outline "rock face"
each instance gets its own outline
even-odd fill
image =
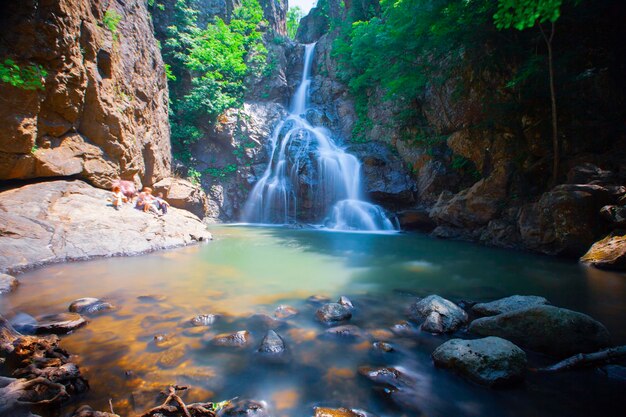
[[[421,325],[422,330],[434,333],[446,333],[454,331],[467,322],[468,318],[467,313],[455,304],[448,300],[436,295],[431,295],[417,302],[410,307],[410,318],[416,321],[424,321]]]
[[[567,356],[579,353],[594,352],[609,345],[609,333],[604,326],[587,315],[562,308],[544,305],[528,308],[494,316],[477,319],[470,324],[469,331],[484,336],[495,336],[503,338],[523,347],[556,356]]]
[[[0,193],[0,271],[18,270],[49,263],[106,256],[138,254],[159,249],[180,246],[211,239],[211,235],[197,217],[188,212],[173,208],[166,216],[158,217],[135,209],[129,205],[124,205],[120,211],[114,210],[106,200],[112,193],[94,188],[83,182],[77,181],[58,181],[34,184]]]
[[[486,303],[480,303],[476,304],[472,307],[472,311],[476,314],[483,316],[491,316],[504,313],[508,313],[514,311],[535,306],[548,304],[548,301],[544,297],[534,296],[527,296],[516,295]]]
[[[623,271],[626,270],[626,235],[617,235],[615,236],[609,236],[593,244],[586,254],[581,257],[580,260],[583,264],[591,265],[599,268]]]
[[[328,29],[328,20],[320,8],[315,7],[311,9],[308,15],[304,16],[301,20],[297,30],[296,39],[297,42],[306,44],[316,42],[325,34]]]
[[[451,339],[437,348],[432,355],[435,365],[450,369],[480,384],[491,386],[497,386],[509,384],[522,380],[524,375],[527,363],[526,355],[523,350],[506,340],[496,337],[488,337],[483,339],[471,340]]]
[[[154,37],[151,23],[144,0],[129,0],[122,2],[96,2],[85,0],[62,0],[43,2],[28,0],[6,4],[0,20],[0,30],[3,41],[0,51],[3,56],[12,58],[21,66],[39,64],[47,71],[44,90],[22,90],[0,82],[0,121],[3,127],[0,137],[0,180],[51,177],[77,177],[99,187],[108,188],[113,180],[119,177],[149,185],[170,175],[170,154],[167,87],[163,63]],[[122,17],[112,30],[103,23],[106,17]]]
[[[189,211],[197,216],[201,219],[205,217],[209,212],[209,202],[207,196],[200,186],[194,185],[190,182],[183,179],[170,177],[162,180],[153,185],[154,190],[153,194],[162,193],[166,201],[173,207]]]
[[[10,275],[4,274],[0,274],[0,295],[5,294],[11,292],[15,289],[16,289],[19,283],[17,279],[14,277]]]

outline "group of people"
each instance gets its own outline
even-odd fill
[[[158,215],[166,215],[170,204],[163,199],[163,194],[159,192],[156,197],[152,195],[152,189],[149,187],[144,187],[140,193],[128,192],[124,193],[119,185],[114,185],[112,189],[113,196],[112,200],[112,204],[115,209],[119,210],[123,203],[133,203],[133,199],[135,202],[135,207],[147,213],[151,212]]]

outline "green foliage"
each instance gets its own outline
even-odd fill
[[[554,23],[560,16],[560,11],[562,4],[562,0],[498,0],[498,6],[497,11],[493,16],[495,24],[498,29],[507,29],[513,27],[518,30],[522,30],[533,27],[538,23],[540,24],[548,21]]]
[[[188,180],[194,185],[200,185],[202,177],[202,173],[201,173],[192,167],[188,169]]]
[[[295,38],[300,21],[303,16],[303,12],[301,8],[297,6],[293,7],[290,7],[287,12],[286,21],[287,34],[289,38],[293,40]]]
[[[31,147],[31,154],[35,154],[39,148],[37,144],[36,144]]]
[[[197,23],[198,10],[193,9],[191,0],[176,0],[172,10],[168,10],[167,15],[162,15],[170,24],[165,33],[162,51],[170,88],[170,119],[172,130],[172,140],[174,156],[185,162],[191,162],[189,147],[203,136],[202,128],[215,123],[219,115],[229,108],[236,108],[242,105],[246,87],[245,82],[248,77],[259,77],[267,71],[268,63],[268,52],[263,43],[263,31],[268,25],[263,19],[263,11],[257,0],[243,0],[240,7],[233,10],[229,24],[217,16],[204,28],[200,28]],[[153,9],[152,14],[160,14],[159,10]]]
[[[403,119],[410,121],[418,117],[414,103],[422,97],[428,88],[440,88],[461,65],[465,56],[479,56],[481,29],[490,24],[493,13],[493,3],[487,0],[382,0],[379,16],[373,8],[353,11],[349,19],[339,27],[340,35],[333,44],[333,53],[339,62],[338,74],[348,84],[351,91],[357,99],[357,107],[367,108],[378,91],[383,93],[383,99],[406,102],[406,110]],[[359,121],[356,127],[355,136],[367,128],[366,112],[358,109]]]
[[[230,164],[224,167],[210,167],[203,171],[206,173],[206,174],[214,178],[224,178],[236,172],[239,167],[235,164]]]
[[[41,65],[32,65],[21,67],[11,59],[6,59],[0,63],[0,80],[13,86],[19,88],[26,90],[31,90],[44,89],[45,76],[47,76],[47,72]]]
[[[105,12],[103,19],[103,24],[112,34],[114,40],[118,40],[118,36],[117,29],[122,17],[118,12],[113,9],[110,9]]]

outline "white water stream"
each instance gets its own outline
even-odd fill
[[[270,139],[270,160],[264,173],[252,190],[245,205],[243,218],[244,222],[284,224],[305,221],[324,224],[328,228],[339,230],[395,230],[394,226],[381,207],[365,201],[361,184],[361,163],[355,156],[348,153],[333,140],[329,131],[323,127],[312,125],[305,117],[308,107],[311,68],[315,44],[305,45],[304,66],[301,82],[292,99],[290,114],[277,125]]]

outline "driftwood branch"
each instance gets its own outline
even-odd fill
[[[626,345],[623,345],[588,354],[580,353],[548,367],[537,369],[538,372],[554,372],[568,370],[588,366],[596,365],[608,362],[617,359],[626,357]]]
[[[162,405],[153,408],[145,412],[141,417],[151,417],[156,415],[171,416],[180,416],[181,414],[187,417],[215,417],[216,415],[213,410],[213,403],[197,403],[186,405],[180,397],[175,392],[185,390],[188,388],[175,385],[172,386],[168,387],[168,396]]]

